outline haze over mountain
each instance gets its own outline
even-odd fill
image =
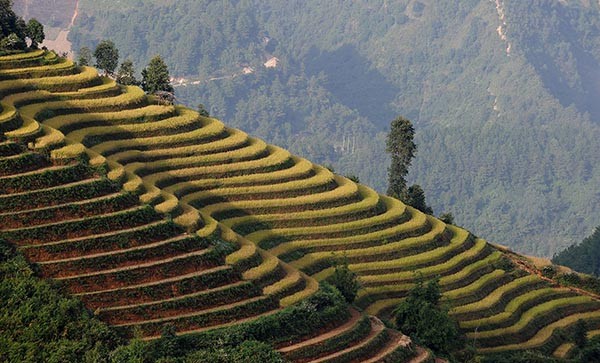
[[[436,214],[452,211],[458,223],[486,238],[524,252],[548,256],[591,233],[600,218],[600,142],[600,49],[600,6],[598,2],[541,0],[525,2],[514,0],[422,1],[266,1],[246,0],[237,2],[124,0],[119,2],[80,0],[78,17],[69,35],[75,49],[95,46],[100,39],[111,38],[121,50],[122,59],[131,58],[140,69],[155,53],[163,56],[181,85],[176,88],[178,100],[189,105],[204,103],[212,114],[239,128],[321,163],[332,164],[339,173],[358,175],[363,182],[385,190],[387,162],[383,139],[391,120],[401,113],[416,123],[419,152],[410,173],[411,180],[422,185]],[[276,56],[276,67],[266,68],[264,64]]]

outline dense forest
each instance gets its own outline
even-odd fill
[[[597,227],[592,235],[591,235],[578,244],[573,245],[557,254],[553,258],[554,263],[570,267],[577,271],[594,275],[600,278],[600,227]]]
[[[600,109],[596,100],[600,92],[600,12],[597,2],[545,0],[529,2],[476,0],[441,2],[421,0],[337,1],[316,0],[303,2],[241,0],[235,2],[126,0],[121,2],[80,0],[78,17],[69,37],[75,49],[94,46],[102,39],[113,39],[124,59],[130,58],[139,68],[157,53],[163,56],[173,76],[186,78],[175,90],[179,101],[194,106],[202,102],[213,116],[317,162],[332,165],[339,173],[357,175],[362,181],[384,192],[389,161],[383,149],[390,121],[401,114],[415,123],[418,152],[408,179],[422,186],[435,213],[452,212],[457,222],[489,239],[523,252],[549,256],[590,234],[600,215],[600,194],[596,191],[600,181]],[[273,57],[279,59],[275,67],[267,68],[264,63]]]

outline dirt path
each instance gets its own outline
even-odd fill
[[[559,282],[553,279],[547,277],[542,274],[541,271],[536,268],[531,266],[527,263],[509,254],[510,259],[517,265],[517,267],[531,274],[537,275],[540,278],[554,285],[567,288],[581,295],[586,295],[591,297],[597,300],[600,300],[600,295],[594,293],[583,289],[579,288],[573,286],[563,285]]]

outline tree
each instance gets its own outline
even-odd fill
[[[130,60],[125,60],[121,65],[117,73],[117,82],[124,85],[139,85],[139,83],[135,76],[135,71],[133,62]]]
[[[13,50],[20,49],[24,48],[22,39],[19,38],[15,33],[11,33],[6,37],[1,40],[0,41],[0,48],[2,49]]]
[[[351,174],[347,175],[346,174],[346,179],[347,178],[352,181],[356,183],[360,183],[360,179],[357,175]]]
[[[93,55],[91,50],[87,47],[83,47],[79,49],[78,60],[78,65],[81,66],[90,66],[92,62],[92,59]]]
[[[113,42],[108,40],[104,40],[99,43],[94,52],[94,56],[96,59],[96,66],[104,71],[108,74],[113,74],[117,66],[118,66],[119,54],[118,50]]]
[[[454,217],[452,213],[448,212],[449,213],[444,213],[439,216],[439,219],[445,223],[448,224],[454,224]]]
[[[421,280],[417,284],[409,293],[408,297],[402,302],[398,306],[394,311],[396,318],[396,325],[402,332],[414,338],[417,342],[433,349],[438,352],[444,353],[448,353],[459,350],[464,346],[464,342],[461,336],[456,322],[450,318],[447,309],[439,306],[441,294],[438,280],[433,280],[424,285]]]
[[[174,92],[173,86],[170,83],[170,78],[168,68],[167,66],[161,57],[157,55],[153,58],[151,60],[147,67],[142,72],[142,80],[141,85],[145,92],[152,94],[161,91],[170,93]]]
[[[204,117],[211,117],[207,109],[206,111],[205,105],[201,103],[197,106],[199,114]]]
[[[31,41],[31,48],[37,48],[39,43],[40,44],[43,42],[45,38],[44,28],[42,24],[34,18],[33,18],[28,21],[26,29],[27,35]]]
[[[404,200],[405,203],[421,211],[424,213],[432,215],[434,210],[426,204],[425,195],[423,190],[420,185],[416,184],[410,186],[407,191]]]
[[[12,9],[13,4],[13,0],[0,0],[0,32],[1,30],[0,38],[4,38],[10,36],[8,35],[14,34],[23,41],[25,37],[26,27],[24,23],[23,19],[17,16]]]
[[[331,277],[329,277],[327,281],[338,289],[348,303],[353,303],[360,288],[360,284],[358,280],[357,274],[349,269],[347,259],[343,259],[342,263],[337,264],[334,269],[334,272]]]
[[[414,142],[414,130],[413,126],[409,120],[402,117],[399,117],[391,122],[391,129],[387,137],[386,144],[386,151],[391,157],[391,164],[388,170],[388,187],[387,194],[398,199],[402,199],[406,194],[406,178],[410,164],[415,155],[417,148]]]

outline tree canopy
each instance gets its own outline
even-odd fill
[[[438,280],[432,280],[425,284],[421,281],[410,291],[408,296],[394,311],[397,328],[418,342],[440,353],[449,353],[460,350],[464,345],[457,323],[449,317],[447,308],[439,306],[441,295],[440,287]]]
[[[89,66],[92,64],[92,60],[93,54],[90,48],[86,47],[83,47],[79,49],[77,61],[79,66]]]
[[[600,226],[598,226],[592,234],[581,242],[573,245],[555,255],[552,260],[554,263],[567,266],[577,271],[584,273],[592,274],[596,276],[600,276]]]
[[[112,41],[108,40],[102,40],[97,46],[94,52],[94,56],[96,59],[96,66],[104,71],[109,74],[113,74],[118,65],[119,57],[119,52],[115,45]]]
[[[139,85],[139,82],[135,76],[135,70],[134,65],[132,61],[128,59],[122,63],[117,73],[117,82],[124,85]]]
[[[166,64],[161,57],[157,55],[158,56],[153,57],[146,68],[142,72],[142,79],[141,86],[147,93],[152,94],[159,92],[164,92],[173,93],[174,89],[170,82],[169,70]]]
[[[407,189],[406,194],[403,201],[407,204],[419,210],[424,213],[432,215],[433,211],[431,207],[427,205],[425,195],[425,193],[419,184],[414,184]]]
[[[31,18],[27,24],[27,36],[31,39],[31,48],[37,48],[38,44],[41,44],[45,38],[44,27],[37,19]]]
[[[16,15],[12,8],[13,4],[13,0],[0,0],[0,48],[9,50],[18,49],[24,49],[26,46],[25,39],[27,36],[27,26],[24,20]]]

